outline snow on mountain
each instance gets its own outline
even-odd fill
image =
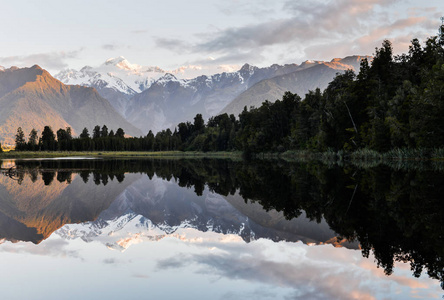
[[[361,60],[365,58],[371,60],[370,56],[350,56],[343,58],[335,58],[329,62],[308,60],[302,63],[297,69],[292,72],[278,74],[273,77],[266,78],[252,86],[235,97],[225,108],[221,109],[220,113],[224,113],[238,115],[246,107],[260,107],[265,100],[273,102],[277,99],[281,99],[285,92],[288,91],[295,93],[302,97],[311,90],[315,90],[316,88],[325,89],[338,73],[342,73],[349,69],[359,73]]]
[[[97,67],[84,66],[81,70],[67,69],[62,71],[55,75],[55,78],[68,85],[78,85],[96,88],[100,95],[109,101],[114,108],[123,116],[125,116],[126,107],[130,98],[148,88],[153,83],[167,73],[159,67],[150,67],[133,64],[121,56],[116,58],[110,58],[101,65]]]
[[[54,76],[65,84],[76,85],[80,85],[96,87],[95,86],[112,88],[127,95],[133,95],[141,92],[151,85],[151,84],[166,73],[158,67],[144,67],[136,64],[132,64],[122,56],[115,58],[111,58],[107,60],[100,66],[95,68],[86,66],[79,71],[68,69],[61,72]]]
[[[318,87],[322,89],[333,79],[337,72],[342,72],[348,69],[358,70],[361,56],[353,56],[342,59],[334,59],[330,62],[318,61],[306,61],[301,64],[273,65],[261,68],[247,64],[243,65],[240,70],[209,75],[201,75],[187,80],[187,70],[197,70],[198,66],[191,66],[169,71],[165,71],[158,67],[145,67],[128,62],[124,57],[110,58],[97,68],[85,67],[78,71],[70,69],[57,73],[56,78],[66,84],[77,84],[96,88],[100,95],[109,101],[114,108],[128,121],[140,129],[145,135],[150,130],[156,133],[167,128],[172,128],[181,122],[192,121],[196,114],[202,114],[204,119],[223,113],[238,115],[244,107],[259,106],[265,100],[272,102],[281,98],[285,91],[295,92],[302,96],[308,91]]]
[[[177,77],[170,73],[167,73],[154,82],[154,83],[165,86],[167,84],[171,82],[176,82],[180,84],[181,85],[186,85],[188,80],[179,80]]]
[[[281,66],[277,65],[273,65],[265,68],[260,68],[246,64],[236,72],[225,72],[209,76],[202,75],[192,79],[179,79],[172,74],[166,74],[141,93],[134,96],[128,104],[125,114],[126,119],[144,132],[151,130],[155,133],[164,129],[175,126],[181,122],[188,121],[192,121],[196,114],[201,114],[205,119],[217,114],[228,104],[240,94],[259,81],[279,75],[290,73],[296,70],[298,66],[294,64]]]

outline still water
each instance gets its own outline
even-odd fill
[[[253,162],[222,160],[118,160],[29,160],[3,161],[0,179],[0,250],[2,299],[419,299],[439,299],[444,293],[440,286],[443,279],[444,174],[432,166],[410,168],[335,166],[268,161]],[[5,169],[12,166],[11,173]]]

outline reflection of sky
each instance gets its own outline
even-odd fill
[[[77,299],[81,298],[120,299],[310,299],[398,299],[421,298],[426,299],[439,298],[442,294],[439,284],[423,275],[420,279],[412,278],[409,266],[404,264],[397,265],[392,276],[385,276],[382,269],[376,268],[373,259],[362,258],[360,251],[332,247],[331,245],[309,246],[300,243],[274,242],[262,239],[247,244],[240,237],[209,232],[203,233],[189,227],[181,232],[181,238],[167,237],[157,242],[145,242],[134,245],[123,252],[109,250],[97,242],[86,243],[79,239],[67,241],[55,234],[40,244],[22,243],[13,244],[8,241],[0,245],[2,295],[2,299]]]

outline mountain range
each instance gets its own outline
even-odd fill
[[[124,57],[120,57],[106,60],[101,66],[95,68],[87,66],[78,71],[71,69],[64,70],[52,77],[49,73],[36,65],[30,68],[0,68],[0,142],[13,145],[15,132],[19,126],[27,133],[33,128],[40,130],[46,125],[50,125],[54,130],[71,126],[76,135],[85,127],[91,131],[95,125],[106,125],[110,129],[123,128],[126,133],[133,136],[145,135],[150,130],[155,133],[167,128],[173,129],[180,122],[192,121],[196,114],[201,114],[206,119],[221,113],[238,115],[245,107],[259,107],[264,100],[272,102],[280,98],[287,90],[302,96],[309,91],[317,88],[324,89],[337,73],[350,69],[358,71],[362,59],[371,57],[352,56],[341,59],[334,59],[330,62],[318,61],[307,61],[301,64],[273,65],[261,68],[246,64],[237,71],[210,75],[203,75],[190,79],[178,78],[178,73],[173,74],[158,67],[145,67],[128,62]]]
[[[120,127],[127,133],[131,135],[139,135],[141,131],[128,122],[119,114],[115,110],[106,99],[100,96],[95,88],[76,85],[65,85],[37,65],[29,68],[18,68],[0,69],[0,142],[8,144],[14,144],[14,136],[19,126],[27,134],[34,128],[41,131],[47,125],[51,126],[55,132],[60,128],[71,127],[74,134],[79,134],[85,126],[91,131],[95,125],[106,125],[111,129],[115,130]]]
[[[268,67],[261,68],[245,64],[237,72],[225,72],[208,76],[204,75],[189,79],[178,78],[177,74],[168,73],[157,67],[143,67],[132,64],[122,57],[108,60],[98,68],[84,67],[79,71],[65,70],[54,76],[66,84],[77,84],[94,87],[104,98],[108,99],[117,111],[127,120],[145,133],[151,130],[155,133],[163,129],[172,128],[180,122],[192,121],[196,114],[200,113],[205,119],[224,112],[237,116],[245,106],[260,106],[263,101],[268,100],[272,102],[281,98],[285,91],[297,93],[302,97],[309,91],[317,88],[324,89],[337,73],[350,69],[358,72],[362,58],[371,58],[367,56],[351,56],[343,59],[334,59],[330,62],[318,61],[307,61],[299,65],[295,64],[279,65],[275,64]]]

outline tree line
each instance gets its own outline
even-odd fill
[[[124,130],[122,128],[118,128],[115,133],[112,129],[109,131],[106,125],[101,126],[97,125],[94,128],[91,136],[86,126],[78,137],[73,137],[72,133],[72,129],[68,127],[64,129],[60,128],[55,134],[50,126],[45,126],[40,137],[38,137],[38,131],[34,128],[30,131],[27,142],[24,133],[21,127],[18,128],[15,138],[15,151],[83,151],[106,150],[114,151],[125,150],[124,146],[125,134]]]
[[[162,130],[155,135],[151,130],[146,136],[125,138],[123,130],[119,128],[115,133],[108,130],[106,126],[94,128],[91,138],[86,127],[77,139],[72,137],[70,128],[59,129],[56,136],[47,125],[43,131],[41,138],[37,139],[35,130],[30,132],[28,142],[25,142],[23,133],[19,127],[16,137],[16,150],[74,150],[78,151],[95,150],[124,151],[231,151],[235,150],[249,153],[268,152],[282,152],[288,150],[312,150],[317,151],[338,150],[353,151],[366,148],[381,152],[387,151],[392,148],[432,148],[444,146],[444,48],[444,28],[441,28],[439,35],[428,38],[423,45],[416,39],[412,40],[408,53],[394,56],[391,41],[385,40],[380,48],[376,48],[372,61],[362,60],[359,73],[349,70],[336,76],[323,92],[319,89],[309,92],[303,99],[298,95],[287,92],[282,99],[273,103],[266,101],[259,107],[245,107],[237,119],[234,115],[223,114],[211,117],[206,123],[201,114],[197,114],[193,122],[182,122],[177,125],[173,132],[169,129]]]

